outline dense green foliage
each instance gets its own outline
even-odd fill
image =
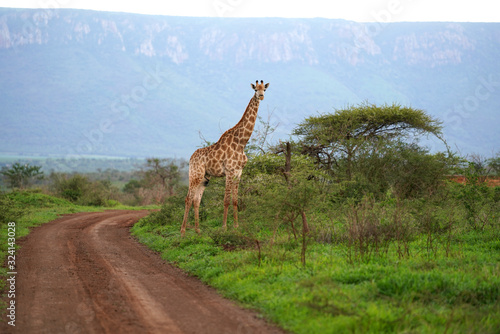
[[[346,185],[347,197],[360,196],[369,193],[379,197],[389,191],[402,198],[414,198],[427,195],[436,190],[446,175],[450,174],[460,160],[450,152],[431,154],[428,149],[418,144],[418,138],[423,135],[431,135],[441,138],[441,122],[431,117],[424,111],[393,104],[380,106],[365,103],[328,114],[306,118],[293,132],[299,138],[295,152],[310,156],[318,168],[329,174],[337,183]]]
[[[498,216],[500,208],[498,204],[500,197],[500,187],[496,187],[493,192],[487,187],[485,177],[480,174],[480,171],[474,163],[469,162],[467,166],[461,170],[465,178],[465,184],[460,189],[458,196],[458,198],[465,210],[466,220],[470,227],[474,229],[484,229],[485,225],[490,224],[492,219],[498,219]]]
[[[261,312],[272,321],[295,333],[381,333],[404,332],[496,333],[500,325],[500,273],[498,264],[500,260],[500,227],[497,215],[490,216],[490,222],[481,229],[471,229],[467,221],[466,210],[458,200],[463,185],[448,184],[437,197],[401,201],[389,195],[381,202],[367,196],[358,204],[348,199],[339,204],[328,200],[329,196],[321,191],[309,192],[307,186],[297,184],[297,193],[311,196],[305,206],[310,232],[305,234],[306,250],[303,244],[303,233],[294,206],[286,206],[294,199],[286,199],[294,190],[279,194],[286,189],[286,182],[277,177],[271,181],[283,184],[274,186],[269,178],[260,184],[246,183],[244,190],[255,195],[243,198],[240,229],[220,229],[220,212],[212,207],[221,198],[209,192],[221,189],[207,189],[200,235],[191,230],[184,239],[180,237],[179,224],[182,217],[183,196],[172,197],[159,212],[154,213],[134,226],[133,233],[144,243],[161,254],[163,258],[190,272],[221,291],[225,295]],[[263,204],[274,197],[277,203]]]
[[[340,179],[352,180],[355,172],[355,161],[368,154],[387,155],[391,154],[390,147],[397,155],[398,147],[394,147],[391,143],[407,138],[411,135],[431,134],[440,137],[442,133],[441,122],[431,117],[424,111],[393,104],[380,106],[367,103],[335,111],[335,113],[309,117],[294,130],[294,134],[299,136],[303,153],[313,157],[319,166],[329,171]]]
[[[57,174],[53,173],[51,177],[53,181],[52,188],[57,195],[79,205],[98,206],[113,206],[118,203],[112,200],[112,194],[118,191],[112,185],[110,181],[91,181],[86,177],[79,174],[75,174],[70,176],[63,174]]]

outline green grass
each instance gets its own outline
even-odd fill
[[[203,281],[219,290],[223,295],[239,302],[246,307],[257,309],[268,319],[295,333],[498,333],[500,328],[500,270],[499,233],[490,231],[473,231],[454,236],[452,243],[447,252],[442,244],[430,255],[425,249],[425,235],[410,244],[415,253],[401,260],[394,249],[390,249],[386,257],[372,257],[368,262],[347,262],[345,246],[337,244],[325,244],[311,242],[307,252],[307,263],[304,268],[300,261],[300,247],[294,247],[284,234],[278,237],[273,245],[267,244],[262,247],[260,265],[256,247],[250,246],[232,248],[228,252],[219,238],[214,238],[219,223],[215,221],[203,222],[205,232],[198,236],[189,229],[185,238],[180,237],[179,226],[158,223],[159,213],[145,218],[133,227],[132,232],[139,240],[160,253],[164,259],[197,276]],[[230,231],[226,234],[241,235]]]

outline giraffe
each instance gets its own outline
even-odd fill
[[[232,128],[226,131],[215,144],[196,150],[191,157],[189,163],[189,189],[185,201],[185,211],[181,229],[181,235],[184,235],[191,205],[193,206],[195,215],[195,230],[199,234],[199,207],[203,193],[211,177],[226,177],[224,204],[223,228],[226,228],[228,209],[232,198],[234,221],[235,228],[238,228],[237,204],[238,188],[243,169],[247,161],[244,149],[253,131],[257,116],[260,101],[264,99],[264,93],[269,86],[269,83],[264,84],[263,80],[259,83],[257,80],[256,83],[250,85],[255,92],[250,101],[240,121]]]

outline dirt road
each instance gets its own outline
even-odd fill
[[[159,256],[134,240],[129,233],[129,229],[137,220],[146,215],[148,211],[109,211],[100,213],[83,213],[68,215],[36,228],[23,240],[18,240],[21,247],[17,254],[16,311],[16,328],[9,326],[3,321],[0,325],[0,333],[198,333],[283,333],[282,331],[267,324],[254,313],[237,307],[234,303],[222,298],[212,289],[161,260]]]

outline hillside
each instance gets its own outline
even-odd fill
[[[292,128],[307,116],[318,112],[322,113],[367,100],[374,103],[397,102],[425,110],[444,121],[445,137],[451,146],[465,153],[478,153],[489,156],[499,148],[498,115],[500,108],[500,67],[497,57],[500,52],[500,24],[478,23],[358,23],[339,20],[266,18],[260,19],[198,18],[155,16],[75,10],[28,10],[0,9],[0,154],[56,156],[75,156],[90,155],[134,157],[156,156],[173,157],[188,157],[201,142],[199,131],[208,141],[216,141],[220,134],[239,120],[252,94],[249,83],[262,79],[271,84],[260,110],[262,117],[272,112],[272,121],[280,124],[274,138],[287,139]]]

